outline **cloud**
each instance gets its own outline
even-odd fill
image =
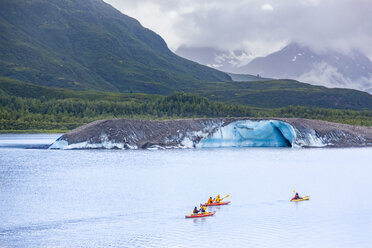
[[[207,0],[104,0],[123,12],[137,19],[145,26],[160,34],[166,41],[173,51],[182,45],[203,47],[208,46],[230,50],[243,49],[248,53],[254,55],[258,54],[263,55],[272,51],[274,47],[279,49],[290,42],[298,42],[317,51],[332,49],[346,53],[355,47],[372,58],[372,14],[372,5],[369,0],[286,0],[276,1],[274,6],[270,1],[263,4],[262,0],[233,0],[229,1]],[[262,12],[270,13],[269,15]]]
[[[339,72],[337,68],[328,64],[324,62],[322,62],[314,65],[312,70],[308,71],[304,73],[298,77],[296,79],[302,82],[305,82],[316,85],[320,85],[332,88],[353,88],[359,90],[364,90],[372,88],[372,76],[368,77],[360,77],[357,79],[352,79],[346,76]]]
[[[268,4],[265,4],[261,6],[261,9],[264,11],[273,11],[274,9],[272,5]]]

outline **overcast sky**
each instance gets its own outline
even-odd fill
[[[151,29],[161,35],[171,49],[175,50],[182,45],[203,47],[208,46],[229,50],[238,49],[243,49],[255,55],[265,55],[281,48],[291,42],[298,42],[317,50],[328,49],[328,48],[346,51],[350,49],[359,49],[372,59],[372,0],[271,0],[266,1],[256,0],[105,0],[123,13],[138,19],[144,26]]]

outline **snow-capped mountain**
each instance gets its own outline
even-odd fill
[[[291,44],[279,51],[271,54],[267,56],[253,59],[250,63],[240,68],[247,73],[256,73],[266,77],[285,78],[291,78],[310,83],[320,85],[324,85],[330,87],[341,87],[352,88],[362,90],[372,87],[372,63],[369,58],[357,51],[353,51],[348,54],[333,52],[318,53],[314,52],[307,47],[303,47],[297,44]]]
[[[313,51],[309,48],[294,43],[285,47],[281,50],[268,55],[264,57],[259,57],[255,58],[245,65],[239,62],[240,58],[233,53],[216,49],[203,50],[209,55],[205,57],[202,52],[195,53],[199,56],[190,56],[192,48],[182,49],[178,54],[180,55],[223,71],[257,75],[258,73],[261,77],[278,78],[289,78],[317,85],[323,85],[329,87],[351,88],[371,92],[372,84],[372,63],[370,59],[358,51],[352,51],[346,54],[339,52],[328,51],[326,52],[317,52]],[[239,54],[245,54],[241,50]]]
[[[240,69],[244,64],[248,64],[244,61],[251,61],[254,57],[243,50],[237,50],[231,51],[219,49],[211,47],[195,47],[181,46],[174,52],[178,55],[201,64],[206,65],[219,70],[232,73],[241,74],[245,72]]]

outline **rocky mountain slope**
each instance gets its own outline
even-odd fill
[[[230,77],[224,73],[182,58],[171,52],[162,38],[151,30],[145,28],[136,20],[123,14],[101,0],[13,0],[0,2],[0,75],[39,85],[82,90],[96,90],[126,92],[143,92],[155,94],[167,94],[183,88],[186,84],[190,87],[201,84],[205,81],[231,81]]]

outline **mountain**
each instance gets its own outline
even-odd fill
[[[79,96],[80,93],[74,94],[42,88],[30,87],[27,83],[42,86],[50,86],[75,90],[84,90],[107,91],[127,93],[143,93],[167,95],[176,91],[182,91],[206,97],[210,100],[238,104],[245,104],[256,107],[271,108],[294,106],[315,107],[359,110],[364,109],[372,109],[372,95],[355,90],[333,89],[311,85],[292,80],[276,80],[246,75],[231,75],[235,78],[240,77],[239,82],[231,81],[231,77],[227,74],[182,58],[171,52],[162,38],[153,32],[143,27],[134,19],[124,15],[101,0],[15,0],[0,2],[0,81],[6,82],[0,87],[10,95],[16,92],[21,97],[30,97],[31,93],[43,98],[38,92],[42,92],[54,99],[59,99],[58,94]],[[245,57],[237,51],[233,56]],[[94,98],[95,93],[88,96]],[[21,82],[15,81],[10,79],[17,79]]]
[[[330,51],[321,53],[317,53],[306,47],[295,44],[290,44],[279,51],[271,54],[265,57],[255,58],[248,64],[240,69],[248,73],[257,73],[268,77],[281,78],[291,78],[310,83],[320,85],[324,85],[328,87],[350,88],[362,90],[372,87],[372,63],[369,58],[357,51],[352,51],[348,54]]]
[[[263,57],[255,58],[248,63],[244,62],[251,59],[247,53],[241,50],[233,51],[211,48],[189,47],[181,46],[176,53],[187,58],[223,71],[241,74],[247,74],[260,75],[261,77],[278,78],[289,78],[317,85],[323,85],[328,87],[351,88],[371,92],[372,84],[372,63],[368,57],[355,50],[345,54],[338,52],[327,51],[322,53],[313,51],[309,48],[293,42],[281,50]]]
[[[240,69],[242,60],[243,60],[250,56],[242,50],[229,51],[212,47],[199,47],[181,46],[174,52],[178,55],[188,59],[213,68],[223,71],[231,73],[240,74],[246,73]]]
[[[123,14],[101,0],[7,0],[0,2],[0,75],[39,85],[73,89],[78,90],[97,90],[123,92],[141,92],[165,94],[188,87],[201,84],[207,81],[230,81],[231,77],[224,73],[182,58],[171,52],[162,38],[150,30],[145,28],[136,20]]]
[[[219,70],[227,72],[231,77],[233,81],[262,81],[271,79],[269,78],[263,78],[258,74],[253,75],[244,73],[244,71],[240,69],[241,65],[241,60],[245,57],[249,56],[245,52],[241,50],[237,50],[230,52],[228,51],[210,47],[195,47],[181,46],[174,52],[177,54],[188,59],[208,66]]]

